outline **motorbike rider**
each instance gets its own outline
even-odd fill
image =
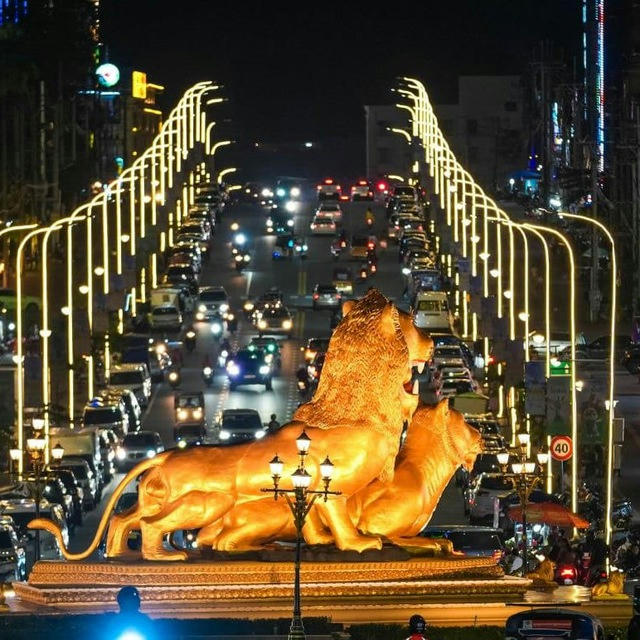
[[[268,431],[272,433],[274,432],[280,427],[280,423],[278,422],[276,418],[277,418],[276,414],[271,414],[270,416],[270,420],[267,426]]]
[[[364,214],[365,220],[366,225],[370,227],[374,224],[375,220],[374,214],[373,213],[370,207],[368,207]]]
[[[428,640],[428,637],[424,634],[426,634],[426,628],[427,624],[425,619],[421,615],[417,614],[410,617],[409,624],[410,634],[406,640]]]

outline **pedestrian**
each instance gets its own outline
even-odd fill
[[[106,633],[102,637],[111,639],[121,637],[126,633],[131,634],[132,637],[150,638],[155,636],[154,625],[151,619],[145,614],[140,611],[141,598],[137,588],[133,586],[125,586],[119,590],[117,597],[117,601],[119,608],[119,612],[115,614],[109,614],[111,619],[106,626]]]
[[[271,414],[270,417],[270,421],[267,426],[269,432],[273,433],[274,432],[280,427],[280,423],[278,422],[276,418],[276,414]]]
[[[417,614],[412,616],[409,621],[409,626],[410,634],[406,640],[428,640],[428,637],[424,634],[426,634],[426,621],[421,615]]]

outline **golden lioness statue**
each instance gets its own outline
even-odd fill
[[[347,506],[351,520],[361,534],[379,536],[407,549],[428,550],[436,554],[453,554],[453,548],[450,540],[419,537],[419,533],[431,518],[443,492],[460,464],[470,469],[482,447],[481,434],[465,422],[462,414],[448,407],[448,400],[442,400],[437,406],[421,406],[414,414],[408,427],[405,440],[396,459],[393,479],[386,483],[377,478],[349,498]],[[274,504],[273,497],[254,501],[245,501],[228,512],[220,524],[220,534],[213,544],[214,549],[225,551],[256,549],[275,540],[294,540],[296,534],[289,508],[283,501]],[[303,532],[306,543],[333,543],[330,529],[326,527],[321,514],[313,507],[309,514]]]
[[[617,599],[623,599],[629,597],[624,593],[625,573],[620,571],[612,571],[609,576],[606,582],[597,584],[594,585],[591,590],[592,599],[596,600]]]
[[[29,527],[46,529],[55,535],[65,557],[72,560],[84,559],[96,549],[108,526],[106,556],[116,557],[127,553],[126,541],[131,530],[140,529],[143,558],[151,560],[186,560],[185,551],[165,549],[164,536],[178,530],[199,529],[198,545],[211,546],[219,539],[223,517],[241,502],[264,498],[261,488],[271,485],[268,462],[276,452],[284,461],[284,486],[298,465],[296,439],[304,428],[313,443],[304,463],[313,478],[311,488],[321,488],[320,462],[329,454],[336,467],[331,488],[341,494],[316,503],[315,511],[339,549],[361,551],[382,547],[380,536],[361,534],[351,519],[348,508],[348,499],[378,478],[387,482],[392,480],[404,422],[410,419],[419,401],[411,391],[412,366],[422,365],[432,357],[433,341],[414,328],[411,316],[400,311],[376,290],[371,290],[362,300],[345,304],[345,316],[332,337],[319,385],[313,399],[297,411],[293,420],[269,437],[246,444],[197,447],[185,450],[174,449],[142,462],[126,475],[109,500],[91,545],[83,552],[71,553],[65,548],[59,528],[45,518],[32,521]],[[137,504],[121,514],[112,515],[113,509],[128,483],[144,473],[139,483]]]

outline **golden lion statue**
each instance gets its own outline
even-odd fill
[[[419,532],[429,522],[445,488],[461,463],[470,469],[481,449],[481,434],[464,421],[462,414],[449,408],[447,399],[433,407],[422,406],[414,414],[407,431],[406,439],[397,457],[392,481],[387,484],[377,479],[349,498],[347,506],[351,520],[361,534],[379,536],[408,549],[429,550],[436,554],[453,554],[451,541],[418,537]],[[294,540],[296,533],[288,506],[283,502],[275,503],[271,497],[260,500],[243,502],[227,513],[221,524],[220,534],[212,546],[218,550],[243,550],[260,548],[266,543],[277,540]],[[326,527],[322,515],[313,506],[308,516],[303,532],[306,542],[312,544],[334,542],[330,529]]]
[[[618,571],[614,571],[609,576],[608,580],[604,583],[595,584],[591,591],[592,599],[619,599],[628,598],[624,591],[625,576],[624,572]]]
[[[555,570],[556,564],[548,558],[545,558],[534,571],[526,573],[524,577],[532,580],[534,588],[535,587],[557,586],[554,580]]]
[[[315,504],[314,512],[339,549],[360,551],[382,548],[380,536],[360,534],[349,515],[348,499],[376,479],[391,482],[404,423],[415,411],[419,399],[406,389],[411,386],[412,366],[431,360],[434,342],[415,328],[410,315],[401,312],[377,291],[372,290],[360,301],[345,304],[345,316],[332,337],[319,386],[312,400],[297,411],[292,421],[267,438],[246,444],[198,447],[185,450],[174,449],[142,462],[127,474],[109,500],[93,540],[85,552],[71,553],[65,548],[59,528],[46,518],[32,521],[28,527],[45,529],[55,535],[65,557],[71,560],[83,560],[96,549],[108,526],[106,556],[115,557],[127,554],[126,541],[131,530],[139,529],[142,537],[142,557],[148,560],[183,560],[188,556],[185,551],[165,549],[163,542],[166,534],[185,529],[198,529],[199,546],[212,546],[218,544],[225,517],[236,505],[265,498],[260,488],[271,486],[268,463],[276,452],[285,462],[283,489],[296,468],[298,458],[296,440],[303,428],[313,442],[305,463],[313,479],[310,489],[321,488],[320,464],[328,453],[336,466],[331,488],[342,493]],[[138,488],[138,503],[124,513],[112,515],[113,508],[127,485],[144,472]],[[246,523],[244,534],[249,535],[256,521]],[[242,527],[234,535],[243,535]],[[312,517],[309,530],[315,525]]]

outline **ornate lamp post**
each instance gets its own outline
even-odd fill
[[[527,453],[530,442],[530,434],[526,432],[521,432],[516,435],[519,446],[514,450],[518,459],[509,465],[510,453],[506,450],[497,455],[498,463],[501,465],[504,477],[512,479],[519,498],[522,512],[523,566],[522,570],[523,576],[527,570],[527,537],[526,528],[527,524],[526,513],[527,504],[531,494],[538,483],[543,483],[545,478],[544,466],[548,463],[548,454],[541,449],[536,453],[537,462],[528,458]],[[510,465],[511,471],[507,470]]]
[[[16,447],[12,447],[9,451],[10,461],[10,476],[17,472],[17,465],[22,456],[22,450]]]
[[[293,615],[288,640],[299,640],[306,638],[302,620],[300,600],[300,574],[302,531],[307,515],[318,497],[323,496],[325,503],[329,495],[340,495],[340,491],[330,491],[329,486],[333,472],[333,465],[327,456],[323,462],[319,465],[324,489],[319,491],[309,489],[313,477],[305,468],[305,459],[312,441],[304,430],[296,440],[299,457],[298,469],[290,476],[294,489],[283,489],[279,487],[284,465],[283,461],[276,455],[269,463],[273,481],[273,488],[264,488],[260,491],[273,493],[276,502],[279,496],[284,496],[293,515],[296,532],[296,541],[294,583],[294,598]]]

